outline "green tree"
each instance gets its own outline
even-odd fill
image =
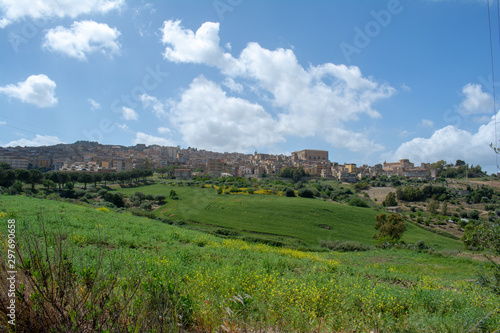
[[[283,190],[285,191],[283,191],[286,197],[295,197],[295,193],[293,189],[288,187]]]
[[[54,188],[56,187],[56,183],[50,179],[45,179],[43,183],[43,185],[47,188],[45,189],[50,190],[50,188]]]
[[[164,204],[165,202],[166,196],[162,194],[158,194],[154,196],[154,200],[160,205]]]
[[[441,210],[442,215],[448,215],[448,203],[445,201],[444,200]]]
[[[302,188],[300,189],[299,189],[297,194],[299,197],[310,198],[314,198],[314,193],[311,189],[307,188]]]
[[[434,214],[438,214],[437,213],[440,205],[439,202],[436,200],[432,200],[427,207],[427,212],[434,215]]]
[[[113,181],[114,178],[114,174],[110,172],[105,172],[103,175],[104,186],[106,186],[107,182]]]
[[[396,243],[401,237],[406,229],[406,225],[403,219],[400,215],[392,213],[388,216],[384,213],[383,213],[376,216],[375,230],[379,230],[379,234],[374,236],[377,240],[384,241],[388,241],[392,243]]]
[[[87,173],[81,173],[78,178],[78,182],[82,183],[84,184],[84,188],[86,191],[87,187],[87,184],[93,181],[93,178],[91,174]]]
[[[0,169],[0,186],[7,187],[9,187],[13,185],[16,179],[16,174],[14,170],[10,169]]]
[[[174,200],[175,200],[179,199],[176,192],[173,190],[171,190],[169,194],[169,197]]]
[[[44,176],[42,172],[36,169],[31,169],[33,170],[29,170],[29,172],[28,183],[32,185],[32,190],[34,190],[36,184],[40,184],[43,182]]]
[[[383,203],[384,206],[389,207],[393,206],[397,206],[396,195],[394,192],[389,192],[386,197],[384,202]]]
[[[443,160],[441,160],[431,164],[430,166],[430,170],[437,170],[437,175],[439,175],[444,169],[447,163]]]
[[[487,287],[494,293],[500,295],[500,264],[494,260],[494,256],[500,256],[500,227],[499,223],[493,224],[486,222],[478,223],[476,222],[467,224],[462,239],[466,247],[471,250],[478,251],[483,251],[483,255],[488,259],[491,265],[491,272],[488,276],[483,274],[478,278],[482,285]]]
[[[29,171],[24,169],[19,169],[15,170],[16,179],[22,182],[23,183],[27,184],[29,183],[30,175]]]
[[[0,162],[0,170],[8,170],[12,169],[12,166],[9,164],[4,162]]]
[[[100,173],[95,173],[93,174],[92,175],[92,180],[94,183],[94,187],[97,187],[97,183],[102,181],[103,179],[103,175]]]
[[[167,172],[169,171],[167,167],[162,167],[157,169],[156,168],[156,172],[160,174],[160,178],[164,178],[165,173],[169,173]]]

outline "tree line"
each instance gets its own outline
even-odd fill
[[[149,177],[153,176],[153,170],[149,169],[134,169],[131,171],[127,171],[99,173],[71,172],[54,171],[43,173],[37,169],[26,170],[24,169],[12,169],[10,165],[6,163],[0,163],[0,186],[7,188],[16,185],[30,184],[33,191],[36,185],[42,184],[49,189],[57,187],[61,190],[64,188],[73,187],[75,183],[83,183],[86,190],[88,184],[94,184],[96,187],[98,183],[104,182],[105,187],[107,182],[137,182],[141,180],[145,181]]]

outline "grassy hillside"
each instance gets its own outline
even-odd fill
[[[476,272],[486,270],[486,263],[453,257],[434,256],[407,250],[379,250],[363,253],[305,252],[221,238],[172,226],[153,220],[107,210],[33,198],[0,196],[0,219],[16,219],[17,239],[25,258],[31,258],[31,278],[39,282],[46,274],[41,274],[51,262],[54,267],[72,267],[67,274],[71,274],[70,286],[76,290],[71,297],[83,299],[86,305],[73,310],[71,301],[59,312],[49,312],[51,322],[64,323],[70,327],[78,321],[79,327],[108,329],[107,314],[114,313],[116,320],[115,329],[135,327],[137,331],[157,330],[199,332],[253,330],[280,332],[300,331],[331,332],[375,331],[392,332],[431,332],[494,331],[500,328],[500,319],[494,315],[500,300],[473,283]],[[28,286],[22,294],[29,308],[19,307],[18,324],[32,325],[44,319],[40,308],[49,301],[39,297]],[[38,244],[41,250],[29,256],[28,245]],[[2,244],[6,244],[6,222],[0,227]],[[180,207],[183,195],[194,189],[178,190],[181,199],[175,204]],[[18,278],[28,280],[26,271],[19,268]],[[56,280],[53,284],[61,291],[65,285]],[[8,328],[2,311],[2,330]],[[107,289],[112,290],[103,298],[99,296]],[[224,200],[234,200],[239,197],[225,196]],[[67,275],[53,275],[60,280]],[[38,271],[35,262],[42,262]],[[72,319],[56,321],[65,316]],[[89,309],[87,316],[80,315]],[[319,207],[325,207],[318,199]],[[28,310],[33,313],[28,319]]]
[[[180,200],[170,200],[164,205],[156,210],[155,214],[175,220],[182,220],[187,222],[190,227],[204,231],[217,231],[220,227],[237,233],[236,235],[250,239],[270,240],[297,247],[317,248],[321,240],[349,240],[371,245],[376,244],[372,236],[377,232],[374,228],[375,216],[380,213],[372,209],[355,207],[328,201],[295,197],[282,197],[277,195],[243,194],[217,194],[215,189],[192,186],[176,186],[156,184],[154,185],[118,190],[127,195],[133,195],[137,190],[147,194],[163,194],[168,195],[172,188],[178,195]],[[415,243],[421,240],[435,249],[463,249],[461,242],[429,232],[409,224],[402,240],[408,243]]]

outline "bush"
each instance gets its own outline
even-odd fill
[[[284,193],[286,197],[295,197],[295,193],[293,189],[291,188],[285,188]]]
[[[341,241],[337,240],[335,241],[322,241],[320,242],[320,246],[324,248],[328,248],[329,250],[343,252],[351,252],[366,251],[374,249],[370,246],[359,242],[351,241]]]
[[[176,192],[173,190],[171,190],[169,194],[169,197],[174,200],[175,200],[179,199]]]
[[[474,210],[470,211],[468,215],[470,219],[478,220],[479,218],[479,212],[477,210]]]
[[[166,200],[166,196],[162,194],[157,194],[159,195],[155,195],[154,199],[159,205],[164,204],[165,200]]]
[[[21,253],[16,249],[19,262],[16,279],[23,282],[15,287],[16,298],[15,331],[22,332],[127,332],[132,326],[137,332],[186,331],[191,323],[192,309],[191,301],[187,296],[181,295],[180,289],[171,282],[160,283],[151,276],[137,278],[138,274],[131,274],[131,278],[120,279],[118,273],[118,265],[103,265],[110,260],[105,249],[96,252],[97,256],[95,263],[87,263],[82,266],[81,258],[83,252],[69,247],[65,240],[68,235],[45,233],[40,237],[28,232],[22,242],[29,251]],[[9,298],[3,296],[0,300],[0,312],[6,326]],[[6,269],[0,269],[0,280],[5,281],[10,277]],[[3,255],[0,261],[1,267],[8,267]],[[1,293],[6,295],[8,289],[4,287]]]
[[[367,203],[367,202],[360,198],[356,197],[354,198],[352,198],[348,203],[348,205],[357,207],[368,208],[369,206]]]
[[[141,204],[140,208],[144,210],[150,211],[152,208],[152,203],[148,201],[149,202],[143,202],[145,203]]]
[[[384,206],[389,207],[393,206],[397,206],[396,195],[394,192],[389,192],[386,197],[384,202],[383,203]]]
[[[392,213],[388,216],[384,213],[383,213],[376,216],[375,229],[379,230],[379,235],[374,235],[374,238],[377,239],[377,242],[383,243],[389,240],[391,240],[395,242],[400,239],[402,235],[406,229],[406,225],[403,219],[400,215]]]
[[[314,198],[314,192],[311,190],[307,188],[303,188],[299,189],[297,194],[298,194],[299,197],[308,198]]]
[[[76,198],[79,198],[85,196],[86,193],[88,193],[84,190],[80,189],[78,190],[76,190],[75,193]]]

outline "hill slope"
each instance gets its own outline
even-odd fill
[[[182,220],[187,222],[190,227],[204,231],[216,231],[220,227],[238,232],[240,236],[252,239],[270,240],[297,247],[317,248],[322,240],[348,240],[360,242],[369,245],[374,245],[376,241],[371,237],[377,232],[374,228],[375,216],[380,213],[372,209],[355,207],[321,200],[296,197],[283,197],[276,195],[252,195],[244,194],[218,195],[214,189],[191,186],[173,186],[156,184],[148,186],[118,190],[127,195],[132,195],[137,191],[141,191],[146,194],[163,194],[168,196],[171,189],[175,190],[180,200],[170,200],[164,205],[156,210],[155,214],[175,220]],[[421,240],[435,249],[454,249],[459,250],[463,248],[461,242],[432,233],[408,223],[407,229],[402,240],[408,243],[415,243]]]
[[[102,284],[116,276],[114,294],[119,299],[135,278],[142,279],[132,301],[124,311],[123,325],[137,322],[139,329],[185,329],[191,332],[210,332],[216,330],[260,329],[264,331],[315,331],[319,332],[388,331],[436,332],[470,330],[482,319],[481,329],[493,331],[500,328],[500,318],[489,315],[498,305],[500,300],[467,280],[474,278],[474,272],[486,269],[484,263],[452,257],[446,258],[404,250],[372,251],[365,253],[313,253],[225,239],[164,224],[158,221],[113,212],[107,210],[33,198],[0,196],[0,219],[16,219],[17,240],[23,249],[36,241],[43,248],[44,233],[61,235],[48,240],[48,253],[57,252],[59,241],[68,249],[63,257],[65,265],[73,263],[77,290],[83,290],[91,272],[101,263],[107,274],[99,280]],[[6,223],[0,228],[2,241],[6,239]],[[23,313],[18,313],[19,324],[23,318]],[[58,256],[48,255],[49,262]]]

